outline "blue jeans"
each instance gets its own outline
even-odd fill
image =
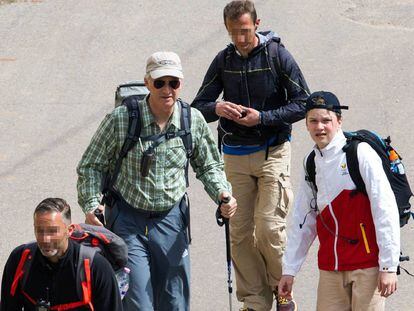
[[[165,311],[176,310],[189,310],[189,300],[190,264],[187,231],[188,217],[186,200],[184,198],[166,213],[157,215],[144,213],[130,206],[122,200],[117,201],[113,209],[118,210],[110,212],[117,215],[112,226],[113,232],[123,238],[128,246],[128,268],[130,268],[130,287],[123,301],[123,306],[125,311],[150,310]]]

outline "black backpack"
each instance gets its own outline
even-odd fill
[[[347,142],[343,149],[346,155],[348,170],[352,180],[355,184],[357,190],[366,194],[366,189],[359,170],[359,165],[357,155],[357,147],[360,142],[367,142],[377,153],[382,161],[383,167],[395,196],[397,203],[400,219],[400,227],[406,225],[411,215],[414,215],[411,211],[410,199],[413,195],[404,170],[401,160],[402,159],[392,146],[390,137],[382,138],[372,131],[366,130],[360,130],[353,132],[344,132]],[[314,186],[317,191],[315,180],[315,151],[312,151],[307,158],[306,166],[307,178]],[[392,154],[395,154],[398,158],[391,160]]]

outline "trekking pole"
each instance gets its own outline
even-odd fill
[[[221,204],[230,202],[230,197],[224,197],[220,202],[218,207],[216,211],[216,219],[217,223],[220,227],[224,225],[225,225],[225,230],[226,248],[227,270],[227,274],[228,278],[227,278],[229,297],[229,310],[232,311],[232,289],[231,268],[232,263],[231,258],[231,247],[230,242],[229,223],[229,219],[222,216],[221,213],[220,208]]]

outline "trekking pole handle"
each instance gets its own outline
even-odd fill
[[[228,223],[228,219],[222,216],[221,213],[220,207],[223,203],[225,204],[230,202],[230,197],[228,196],[224,197],[223,198],[219,203],[219,205],[216,211],[216,219],[217,223],[220,227],[224,225],[227,221]]]
[[[104,227],[105,225],[105,218],[102,210],[99,207],[94,210],[94,214],[102,224]]]

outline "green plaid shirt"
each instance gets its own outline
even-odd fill
[[[140,141],[128,153],[122,163],[121,169],[114,187],[130,205],[140,209],[151,211],[163,211],[169,209],[182,198],[186,191],[185,167],[187,161],[185,148],[181,137],[176,137],[160,144],[155,150],[155,158],[151,165],[148,177],[141,177],[140,170],[142,154],[152,143],[151,141]],[[77,167],[78,179],[77,186],[79,203],[85,213],[93,210],[99,205],[101,196],[101,180],[104,173],[108,171],[112,172],[126,135],[128,127],[128,112],[126,106],[120,106],[105,117],[97,130]],[[231,186],[227,181],[223,169],[223,162],[217,148],[210,129],[199,111],[191,107],[191,128],[193,144],[193,157],[189,160],[197,178],[202,182],[207,193],[217,203],[219,193],[225,190],[231,192]],[[140,104],[141,118],[141,137],[157,134],[161,132],[147,104],[147,100],[142,100]],[[163,132],[180,130],[181,111],[176,102],[174,112]]]

